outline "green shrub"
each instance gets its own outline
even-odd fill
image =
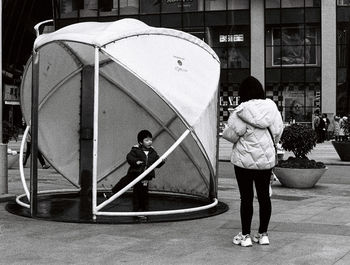
[[[348,119],[344,119],[341,127],[344,131],[345,136],[349,136],[350,134],[350,125],[349,116]]]
[[[280,161],[278,165],[278,167],[287,168],[302,168],[306,169],[311,168],[313,169],[318,168],[324,168],[326,167],[324,163],[322,162],[317,162],[314,160],[310,160],[307,158],[300,158],[290,157],[286,160]]]
[[[285,150],[293,152],[296,158],[306,158],[306,156],[316,145],[316,140],[317,140],[315,132],[310,127],[300,124],[293,124],[286,127],[283,132],[281,139],[282,146]]]

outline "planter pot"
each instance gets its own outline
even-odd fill
[[[274,172],[281,184],[286,187],[293,188],[312,188],[326,171],[329,168],[321,168],[313,169],[307,168],[309,169],[287,168],[275,167]]]
[[[332,143],[337,153],[342,161],[350,161],[350,142],[344,142],[332,141]]]

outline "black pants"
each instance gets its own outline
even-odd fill
[[[251,233],[251,225],[253,214],[253,201],[254,197],[253,182],[255,183],[255,186],[259,204],[259,215],[260,223],[258,232],[261,233],[267,232],[270,219],[271,215],[271,202],[269,194],[269,185],[270,183],[271,169],[267,170],[262,170],[246,169],[235,166],[235,172],[238,185],[240,193],[241,201],[240,211],[241,217],[242,233],[243,235]]]
[[[147,210],[148,208],[149,203],[148,188],[148,181],[141,180],[140,182],[136,183],[133,187],[133,210],[135,211],[142,210]],[[112,192],[115,193],[119,191],[131,182],[136,178],[135,176],[128,174],[127,175],[120,179],[118,183],[112,188]]]
[[[26,148],[26,152],[25,157],[23,163],[23,165],[26,165],[26,163],[31,153],[31,142],[27,142]],[[38,150],[37,156],[39,160],[39,161],[43,167],[46,164],[44,159],[40,151]]]

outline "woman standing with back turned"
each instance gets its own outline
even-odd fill
[[[265,98],[265,94],[261,84],[256,78],[250,76],[241,83],[239,90],[240,104],[232,113],[228,121],[228,126],[233,129],[233,141],[234,143],[231,158],[231,163],[233,163],[236,177],[240,193],[241,201],[240,211],[241,219],[242,231],[233,238],[233,243],[245,247],[252,246],[252,240],[262,245],[269,245],[269,240],[267,232],[271,214],[271,202],[269,194],[269,187],[272,168],[275,166],[275,152],[272,135],[276,144],[278,143],[283,130],[283,121],[275,103],[271,100]],[[253,214],[253,201],[254,197],[253,184],[254,182],[259,204],[259,215],[260,223],[258,232],[255,236],[251,237],[251,225]]]

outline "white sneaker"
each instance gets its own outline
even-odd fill
[[[251,238],[249,234],[244,235],[243,236],[241,232],[239,234],[234,237],[232,242],[236,245],[240,245],[244,247],[250,247],[252,246],[252,242]]]
[[[268,234],[266,233],[261,233],[263,234],[258,233],[253,236],[253,240],[255,243],[259,243],[261,245],[269,245],[269,241]]]

